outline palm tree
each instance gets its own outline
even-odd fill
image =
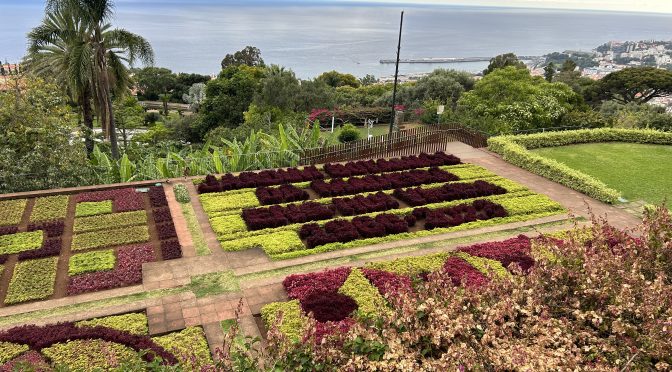
[[[123,29],[113,29],[108,22],[111,18],[113,13],[113,0],[47,0],[47,13],[60,13],[69,15],[83,33],[83,41],[87,45],[86,49],[91,51],[92,68],[90,80],[94,101],[99,113],[104,135],[110,140],[113,157],[119,158],[116,129],[113,110],[112,96],[127,91],[130,84],[130,75],[127,65],[132,66],[137,59],[146,64],[153,64],[154,55],[150,43],[142,37]],[[46,34],[44,39],[48,44],[57,39],[57,34]]]

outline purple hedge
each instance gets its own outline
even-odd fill
[[[282,185],[278,187],[261,187],[256,189],[255,193],[261,205],[268,205],[286,203],[307,200],[310,198],[309,194],[304,190],[291,185]]]
[[[385,235],[402,233],[408,231],[408,223],[405,219],[395,215],[387,214],[381,214],[374,218],[368,217],[356,217],[352,221],[342,220],[329,221],[322,227],[316,224],[309,224],[303,225],[299,232],[300,238],[305,239],[308,247],[312,248],[326,244],[338,242],[345,243],[353,240],[385,236]]]
[[[518,236],[518,237],[503,241],[497,242],[491,242],[473,245],[472,246],[459,248],[459,250],[474,256],[486,258],[501,262],[504,267],[508,268],[513,263],[517,264],[524,272],[528,272],[534,265],[536,261],[532,258],[531,251],[531,239],[523,235]]]
[[[165,364],[173,365],[177,363],[177,359],[173,355],[157,344],[148,336],[142,335],[137,335],[101,326],[91,327],[79,327],[70,322],[53,325],[41,326],[31,325],[27,325],[16,327],[0,333],[0,341],[21,344],[29,346],[31,350],[37,351],[51,346],[55,344],[77,340],[82,340],[99,339],[105,341],[121,344],[130,348],[138,352],[144,350],[151,351],[143,356],[145,360],[150,361],[154,360],[155,356],[160,356]]]
[[[28,232],[43,230],[48,238],[53,238],[62,236],[64,232],[65,226],[65,222],[60,220],[58,221],[53,221],[37,223],[31,223],[28,227]]]
[[[499,186],[480,180],[472,183],[465,183],[447,184],[437,188],[429,188],[396,189],[393,195],[411,206],[417,206],[435,203],[495,195],[505,194],[507,190]]]
[[[26,251],[19,254],[18,259],[21,260],[25,260],[41,258],[56,256],[60,255],[62,246],[62,239],[58,237],[59,238],[45,239],[41,248],[36,250]]]
[[[7,235],[14,234],[18,232],[18,226],[4,226],[0,227],[0,236],[3,235]]]
[[[301,170],[294,168],[275,170],[266,170],[258,172],[243,172],[236,176],[229,173],[223,176],[219,180],[214,176],[210,175],[206,177],[205,181],[198,186],[198,192],[203,193],[222,192],[222,191],[278,185],[316,180],[324,178],[324,175],[313,166],[309,166]]]
[[[172,222],[156,225],[157,233],[160,241],[161,240],[166,240],[178,237],[174,226]]]
[[[165,192],[162,186],[155,186],[150,188],[148,194],[152,208],[159,208],[168,206],[168,202],[166,197]]]
[[[145,204],[142,194],[137,192],[132,188],[121,188],[123,189],[106,190],[102,191],[88,192],[78,194],[74,197],[77,203],[84,202],[98,202],[108,200],[113,200],[113,210],[116,212],[124,212],[141,210],[145,208]]]
[[[351,272],[351,268],[347,267],[306,274],[295,274],[287,276],[283,281],[283,285],[288,294],[289,298],[293,299],[297,299],[301,302],[315,293],[335,293],[342,286]]]
[[[253,208],[243,210],[242,217],[250,230],[256,230],[279,227],[290,224],[329,219],[334,217],[335,214],[334,207],[314,202],[307,202],[298,205],[278,206],[273,206],[262,208]]]
[[[165,241],[161,242],[161,252],[163,260],[170,260],[177,259],[182,257],[182,252],[180,243],[176,240]]]
[[[461,164],[460,159],[452,155],[447,155],[442,152],[434,154],[427,154],[423,153],[418,156],[411,156],[391,159],[387,160],[385,159],[349,162],[345,164],[326,164],[324,170],[332,177],[349,177],[376,173],[400,171],[418,168],[434,167]]]
[[[165,207],[161,208],[158,208],[153,210],[153,214],[155,223],[160,223],[165,222],[172,221],[172,216],[169,207]]]
[[[301,307],[306,314],[312,313],[314,318],[319,322],[338,321],[344,320],[352,314],[358,307],[357,303],[353,299],[348,296],[333,291],[331,292],[315,292],[305,298],[301,303]]]
[[[408,292],[412,292],[412,282],[410,277],[380,270],[363,268],[362,272],[367,279],[378,289],[381,294],[386,295],[395,295],[395,294],[403,291]]]
[[[442,270],[451,278],[453,285],[458,286],[464,283],[468,287],[479,287],[488,283],[489,279],[467,262],[460,258],[456,257],[449,257],[445,263]]]
[[[462,204],[452,207],[434,210],[430,210],[426,208],[418,208],[413,211],[413,215],[419,218],[425,218],[425,229],[430,230],[437,228],[442,228],[456,226],[466,223],[481,220],[486,220],[499,217],[505,217],[508,215],[505,209],[501,205],[485,200],[477,200],[470,204]]]
[[[455,181],[459,179],[457,176],[443,170],[436,168],[431,168],[428,170],[412,170],[394,173],[379,175],[370,175],[361,177],[344,179],[340,178],[336,178],[328,181],[323,180],[319,180],[311,182],[311,187],[316,193],[322,197],[339,196],[399,188],[416,186],[427,184]]]
[[[395,209],[399,207],[399,203],[388,195],[382,192],[377,193],[372,195],[364,196],[359,195],[351,198],[335,198],[332,201],[339,213],[345,216],[349,216]]]

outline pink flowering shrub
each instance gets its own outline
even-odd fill
[[[142,263],[155,261],[154,251],[151,244],[143,244],[124,247],[120,249],[117,255],[117,266],[114,270],[108,271],[98,272],[70,277],[67,290],[68,295],[72,295],[121,287],[141,283],[142,281]]]

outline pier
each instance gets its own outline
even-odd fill
[[[449,57],[447,58],[428,58],[406,59],[400,59],[399,63],[405,63],[414,64],[418,63],[439,64],[457,63],[472,62],[488,62],[494,57]],[[521,60],[536,60],[542,57],[536,56],[517,56]],[[392,59],[381,59],[380,62],[382,64],[392,64],[396,63],[396,60]]]

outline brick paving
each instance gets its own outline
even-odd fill
[[[372,253],[389,249],[526,227],[548,222],[561,222],[567,220],[567,215],[552,216],[537,220],[497,226],[356,248],[345,251],[337,251],[282,261],[273,261],[260,249],[253,249],[240,252],[225,252],[221,249],[204,211],[198,200],[196,189],[189,180],[173,180],[164,186],[180,242],[184,249],[184,257],[177,260],[149,263],[143,266],[143,285],[9,307],[0,309],[0,317],[140,293],[147,291],[188,286],[194,276],[230,270],[237,276],[366,253]],[[283,275],[240,283],[239,291],[199,298],[190,291],[116,305],[79,311],[64,315],[46,317],[29,323],[43,324],[61,321],[73,321],[146,309],[151,335],[157,335],[191,326],[202,325],[204,329],[212,351],[223,343],[224,336],[219,322],[235,318],[238,308],[241,331],[250,336],[262,336],[254,315],[259,313],[262,306],[270,302],[287,300],[286,294],[281,284]],[[482,166],[499,175],[523,184],[532,190],[549,196],[579,216],[590,217],[590,212],[601,217],[606,215],[611,223],[619,227],[631,227],[639,224],[639,219],[627,211],[607,205],[553,182],[509,164],[494,154],[459,143],[449,143],[446,152],[454,154],[467,162]],[[212,255],[196,256],[192,239],[180,206],[175,197],[171,185],[177,182],[184,182],[190,192],[196,217]],[[347,261],[345,265],[360,266],[367,262],[451,250],[456,246],[447,245],[362,260]],[[563,226],[558,225],[547,230],[559,229]]]

